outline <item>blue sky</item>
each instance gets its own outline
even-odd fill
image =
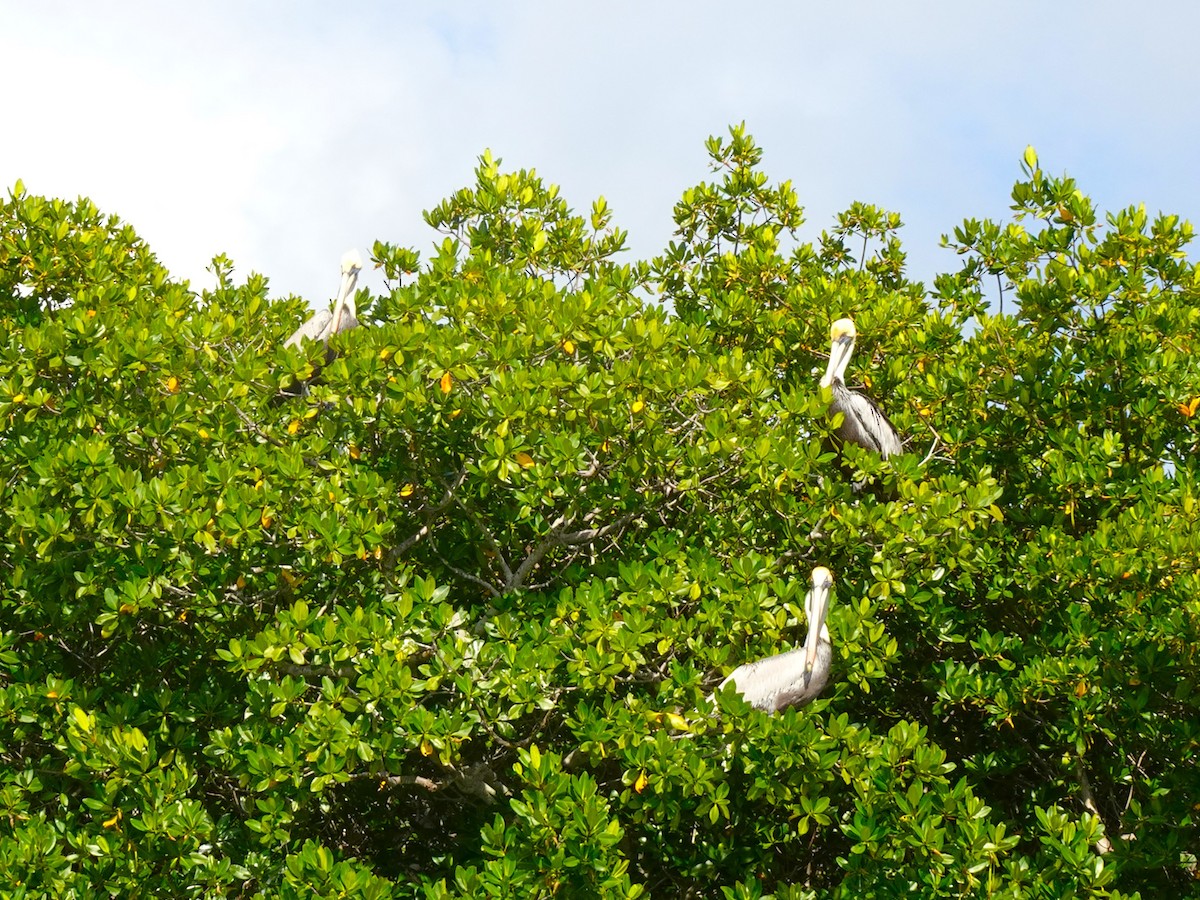
[[[671,239],[671,207],[685,188],[708,177],[703,139],[743,120],[765,151],[764,168],[774,180],[792,179],[807,213],[806,237],[813,238],[855,199],[900,212],[912,276],[927,280],[956,262],[937,240],[965,217],[1003,217],[1025,144],[1035,144],[1044,169],[1068,173],[1106,209],[1137,202],[1196,221],[1200,214],[1200,73],[1193,45],[1200,30],[1200,5],[1182,2],[1009,2],[999,12],[960,2],[728,3],[373,3],[341,4],[240,2],[91,4],[0,0],[0,71],[8,101],[0,134],[0,182],[8,188],[20,177],[31,192],[71,198],[83,193],[132,224],[176,275],[208,287],[207,263],[215,253],[227,252],[243,275],[254,269],[270,277],[274,294],[297,293],[320,305],[335,291],[342,251],[381,239],[420,249],[425,256],[436,237],[420,213],[470,181],[476,157],[488,147],[510,168],[534,167],[580,211],[604,194],[636,257],[652,257]]]

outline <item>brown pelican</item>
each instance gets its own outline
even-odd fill
[[[327,343],[333,334],[352,329],[358,325],[353,295],[358,275],[363,265],[362,259],[357,250],[350,250],[343,255],[341,263],[341,285],[332,310],[326,309],[319,310],[287,339],[284,346],[299,346],[303,340],[319,340]]]
[[[773,713],[790,706],[802,706],[817,698],[827,682],[832,660],[832,646],[826,622],[833,579],[830,569],[817,567],[812,570],[812,586],[805,599],[805,611],[808,624],[808,633],[803,647],[739,666],[719,685],[718,690],[732,683],[745,700],[757,708]]]
[[[842,442],[852,442],[885,458],[902,453],[903,449],[896,431],[884,413],[869,398],[846,387],[843,376],[854,347],[856,331],[853,321],[846,317],[834,322],[831,328],[831,350],[827,371],[819,383],[822,388],[831,387],[833,396],[829,409],[830,416],[842,413],[842,422],[835,433]]]

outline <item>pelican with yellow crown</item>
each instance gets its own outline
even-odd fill
[[[293,333],[285,342],[285,346],[299,346],[303,340],[319,340],[327,344],[333,334],[350,330],[358,326],[353,295],[359,273],[363,266],[362,258],[357,250],[350,250],[343,255],[341,263],[341,281],[339,291],[332,308],[319,310]]]
[[[844,382],[844,373],[853,351],[857,332],[853,320],[841,317],[831,325],[831,348],[827,371],[819,383],[822,388],[832,388],[832,398],[828,415],[842,414],[842,420],[835,433],[843,443],[850,442],[876,453],[884,459],[903,453],[903,446],[893,425],[875,403],[863,394],[850,390]]]
[[[789,707],[806,705],[818,696],[828,682],[832,661],[832,646],[826,620],[829,608],[833,577],[829,569],[821,566],[812,569],[811,588],[805,597],[805,612],[808,625],[807,637],[802,647],[739,666],[722,681],[718,690],[732,683],[745,700],[756,708],[773,713]]]

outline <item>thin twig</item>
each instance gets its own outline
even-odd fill
[[[506,584],[513,580],[513,573],[503,553],[499,544],[481,517],[474,512],[464,500],[456,499],[457,506],[462,509],[481,532],[485,541],[497,560],[505,577]],[[501,595],[497,591],[497,596]]]
[[[924,459],[921,461],[920,466],[925,466],[933,457],[939,445],[943,443],[938,432],[926,421],[925,426],[934,434],[934,441]]]
[[[446,566],[450,571],[462,578],[484,589],[492,596],[497,598],[503,596],[503,591],[497,588],[490,583],[469,572],[451,564],[434,548],[434,554],[442,564]]]
[[[229,404],[245,425],[261,438],[275,446],[283,448],[285,444],[273,436],[263,431],[261,427],[236,405],[231,402]]]

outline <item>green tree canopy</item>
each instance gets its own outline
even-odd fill
[[[215,259],[216,289],[198,294],[172,278],[130,228],[92,206],[12,192],[0,208],[0,866],[0,897],[180,896],[459,897],[1165,897],[1195,891],[1200,728],[1199,645],[1200,270],[1185,256],[1191,225],[1135,207],[1101,215],[1070,178],[1049,176],[1027,150],[1009,222],[966,221],[943,241],[962,261],[929,287],[906,278],[899,215],[857,202],[812,244],[797,239],[803,213],[791,183],[771,183],[754,140],[740,127],[708,142],[713,180],[689,188],[675,208],[676,238],[655,260],[624,262],[625,237],[602,198],[582,216],[533,171],[508,171],[484,153],[471,183],[424,217],[439,235],[430,259],[381,241],[372,250],[388,291],[358,300],[363,326],[322,344],[282,345],[308,311],[301,298],[273,299],[262,276],[236,281],[230,260]],[[835,572],[833,680],[815,704],[770,716],[716,686],[732,668],[802,641],[804,588],[815,564]],[[860,336],[850,374],[907,437],[906,454],[884,461],[851,446],[836,455],[821,388],[831,320],[853,316]]]

